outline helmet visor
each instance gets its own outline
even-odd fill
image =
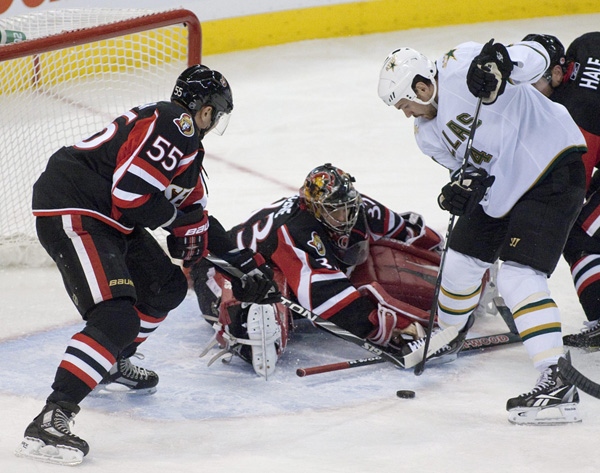
[[[223,135],[228,126],[230,118],[230,114],[222,111],[218,111],[215,118],[214,123],[209,131],[211,131],[220,136]]]

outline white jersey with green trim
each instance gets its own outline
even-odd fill
[[[583,135],[564,107],[551,101],[532,86],[548,67],[549,61],[546,51],[537,42],[522,42],[508,47],[509,55],[515,65],[503,94],[492,104],[482,106],[468,164],[485,169],[495,180],[481,203],[486,214],[496,218],[506,215],[520,198],[541,179],[550,168],[564,155],[574,150],[585,151],[586,147]],[[415,137],[421,151],[452,171],[459,169],[462,164],[477,102],[467,87],[466,75],[473,58],[479,54],[484,45],[468,41],[454,48],[437,61],[438,73],[438,113],[435,119],[415,118]]]

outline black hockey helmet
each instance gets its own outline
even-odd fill
[[[213,106],[212,120],[210,128],[215,130],[218,134],[222,134],[225,130],[228,121],[229,115],[233,109],[233,102],[231,89],[227,81],[223,75],[217,71],[212,70],[206,66],[198,64],[190,67],[181,73],[177,80],[171,96],[171,100],[179,102],[187,108],[193,115],[204,106]]]
[[[554,66],[560,65],[563,70],[563,74],[566,70],[565,48],[558,38],[552,35],[542,34],[529,34],[524,37],[522,41],[535,41],[542,45],[548,53],[550,58],[550,67],[544,72],[544,76],[550,83],[551,77],[551,71]]]
[[[329,163],[327,163],[313,169],[307,176],[299,192],[300,197],[308,209],[325,227],[334,232],[346,234],[350,232],[356,223],[359,215],[361,199],[353,184],[355,180],[352,176]]]

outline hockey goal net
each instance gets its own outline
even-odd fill
[[[31,213],[32,185],[44,169],[48,159],[55,150],[75,143],[100,130],[116,117],[134,106],[160,100],[168,100],[177,77],[188,65],[201,63],[201,33],[199,21],[191,11],[181,9],[166,11],[99,9],[71,10],[67,9],[0,19],[0,27],[6,31],[22,33],[13,35],[17,40],[25,36],[25,40],[0,46],[0,169],[0,266],[40,266],[51,262],[36,239],[35,220]]]

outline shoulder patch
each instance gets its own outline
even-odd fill
[[[325,247],[320,237],[317,233],[313,231],[311,235],[311,239],[308,243],[308,245],[314,248],[319,256],[324,256],[325,254]]]
[[[192,117],[186,113],[182,113],[180,117],[173,120],[175,124],[183,135],[187,137],[190,137],[194,135],[195,131]]]

